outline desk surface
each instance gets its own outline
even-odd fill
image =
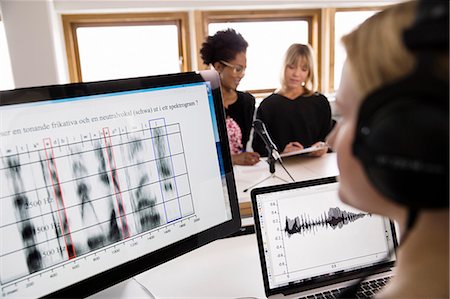
[[[106,298],[206,298],[243,298],[247,297],[258,298],[265,298],[257,244],[255,234],[218,240],[154,268],[92,296],[91,299]],[[332,153],[319,157],[310,157],[306,156],[290,157],[283,159],[286,168],[297,181],[337,175],[336,155]],[[262,161],[254,166],[235,166],[234,170],[238,196],[241,208],[250,207],[250,191],[244,193],[243,190],[269,176],[268,164]],[[289,178],[281,166],[277,165],[275,174],[288,182]],[[279,178],[270,178],[257,187],[283,183]],[[144,290],[143,285],[153,296]]]
[[[137,276],[137,280],[148,288],[156,298],[229,298],[250,297],[265,298],[262,276],[259,260],[257,243],[255,234],[218,240]]]
[[[237,191],[240,207],[242,217],[252,217],[250,198],[251,187],[247,192],[243,191],[256,184],[258,184],[254,187],[263,187],[292,181],[284,169],[277,162],[273,178],[269,171],[269,166],[266,161],[262,160],[254,166],[234,166],[234,173]],[[296,181],[300,181],[339,175],[339,173],[336,161],[336,153],[329,153],[320,157],[302,156],[297,156],[287,157],[283,159],[283,163],[286,169]]]
[[[220,239],[161,265],[89,297],[90,299],[111,298],[181,298],[185,299],[192,298],[265,298],[262,276],[259,260],[257,243],[255,234],[236,237]],[[148,290],[144,290],[143,286]]]

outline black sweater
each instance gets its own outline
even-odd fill
[[[293,100],[287,98],[278,94],[273,94],[264,99],[258,108],[256,118],[262,120],[266,126],[268,132],[280,153],[284,150],[285,146],[290,142],[296,141],[301,143],[304,147],[308,147],[319,141],[323,141],[332,128],[331,108],[327,99],[324,95],[317,93],[310,96],[302,95]],[[267,157],[267,151],[261,138],[254,132],[253,143],[253,150]]]
[[[237,101],[229,106],[225,109],[226,115],[234,119],[239,126],[241,130],[242,134],[242,145],[245,150],[248,140],[249,142],[250,133],[252,126],[255,108],[255,98],[251,94],[237,91]]]

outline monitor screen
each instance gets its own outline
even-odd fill
[[[91,294],[239,229],[240,219],[218,78],[216,71],[204,71],[131,79],[27,88],[0,92],[0,195],[1,203],[0,232],[0,274],[2,298],[23,297],[79,297]]]

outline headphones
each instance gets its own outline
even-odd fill
[[[433,74],[432,61],[436,52],[441,51],[448,56],[449,30],[449,2],[445,1],[420,1],[416,20],[412,27],[404,31],[403,40],[407,48],[418,52],[417,66],[412,73],[394,83],[383,86],[368,95],[362,104],[359,112],[353,149],[354,155],[361,161],[372,184],[385,196],[411,209],[449,208],[449,82],[439,79]]]

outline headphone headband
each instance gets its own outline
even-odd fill
[[[417,66],[412,73],[397,81],[379,88],[371,93],[363,100],[359,112],[353,148],[353,153],[362,163],[371,182],[382,194],[395,201],[412,209],[437,208],[448,208],[449,204],[449,82],[437,78],[434,74],[434,67],[431,63],[435,57],[435,53],[448,47],[448,1],[422,1],[419,6],[417,19],[413,26],[404,32],[404,42],[409,49],[418,51]],[[447,24],[443,29],[441,24]]]
[[[406,47],[412,51],[417,50],[421,51],[422,50],[430,49],[442,51],[449,48],[449,2],[446,0],[427,0],[425,1],[420,1],[417,10],[418,11],[416,19],[412,27],[405,30],[403,36],[403,41]]]

